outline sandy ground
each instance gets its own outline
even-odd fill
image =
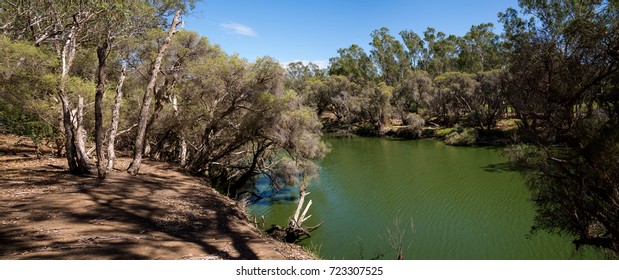
[[[0,259],[311,259],[312,257],[297,246],[276,241],[263,234],[249,222],[246,215],[234,201],[221,195],[195,177],[185,175],[166,164],[145,161],[138,176],[132,176],[123,171],[129,163],[128,159],[120,159],[116,166],[118,170],[110,173],[102,184],[93,177],[81,177],[69,175],[65,158],[54,158],[46,154],[37,159],[29,139],[0,134]]]

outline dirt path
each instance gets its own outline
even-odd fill
[[[278,242],[262,234],[249,223],[244,213],[235,202],[221,195],[195,178],[183,174],[164,164],[145,162],[138,176],[131,176],[123,171],[111,172],[104,183],[98,183],[94,177],[78,177],[68,174],[66,160],[47,157],[37,159],[28,140],[16,145],[17,136],[0,135],[0,259],[308,259],[312,257],[297,246]],[[124,171],[129,161],[122,158],[116,166]]]

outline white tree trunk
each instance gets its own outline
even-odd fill
[[[187,145],[182,129],[179,132],[180,141],[179,146],[180,144],[180,149],[179,158],[180,164],[183,168],[186,165],[187,161]],[[176,119],[177,122],[179,122],[179,111],[177,98],[176,94],[172,94],[172,105]]]
[[[85,139],[87,134],[83,126],[83,112],[84,106],[83,102],[83,97],[79,94],[78,99],[77,109],[75,119],[76,119],[75,126],[76,132],[77,130],[76,137],[76,143],[78,151],[80,157],[87,161],[90,160],[86,152],[85,143]]]
[[[136,175],[139,171],[144,150],[146,131],[148,123],[150,105],[157,78],[162,62],[163,57],[174,33],[179,22],[179,17],[182,10],[178,10],[174,17],[168,33],[164,41],[159,50],[152,69],[149,82],[146,88],[144,95],[142,106],[139,117],[139,121],[137,134],[135,142],[133,159],[127,171],[132,175]]]
[[[60,81],[58,85],[58,96],[62,104],[63,124],[66,138],[65,143],[66,156],[71,174],[80,175],[90,173],[90,163],[84,147],[76,144],[79,141],[84,141],[78,130],[81,127],[78,123],[77,128],[73,128],[74,117],[72,114],[71,104],[66,92],[66,83],[69,77],[69,72],[72,66],[75,57],[78,44],[77,37],[80,30],[80,24],[89,19],[91,15],[87,15],[78,22],[77,18],[84,15],[79,14],[74,16],[75,23],[71,28],[67,38],[59,53],[61,60],[61,68]],[[80,124],[82,120],[77,120]],[[81,115],[79,112],[77,115]]]
[[[122,89],[125,79],[126,70],[126,66],[123,64],[119,79],[116,87],[116,91],[115,100],[112,112],[112,118],[110,128],[108,143],[108,155],[107,170],[113,170],[116,156],[115,155],[115,141],[117,134],[118,130],[119,118],[121,103],[123,93]]]

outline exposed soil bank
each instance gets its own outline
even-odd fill
[[[0,259],[312,259],[310,255],[297,246],[276,241],[257,230],[248,220],[246,215],[234,201],[222,195],[196,178],[182,174],[167,164],[148,162],[143,165],[138,176],[132,176],[124,172],[128,164],[128,159],[120,159],[117,164],[118,171],[111,172],[103,183],[97,182],[96,177],[77,177],[69,174],[65,159],[53,158],[46,155],[38,159],[29,139],[0,134]]]

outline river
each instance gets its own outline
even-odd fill
[[[399,217],[401,224],[399,232],[403,232],[404,259],[533,259],[598,259],[602,256],[592,250],[575,251],[568,237],[541,232],[529,237],[535,211],[521,174],[508,168],[506,161],[497,149],[474,147],[453,147],[434,140],[420,140],[410,141],[380,138],[339,138],[328,136],[324,139],[331,145],[332,151],[320,163],[320,177],[309,186],[307,199],[314,200],[308,225],[324,221],[323,225],[300,244],[316,251],[323,259],[393,259],[395,256],[390,246],[388,231],[397,232],[393,222]],[[267,225],[276,224],[284,225],[296,207],[294,187],[280,190],[272,199],[264,199],[250,205],[251,214],[258,216],[264,215]]]

